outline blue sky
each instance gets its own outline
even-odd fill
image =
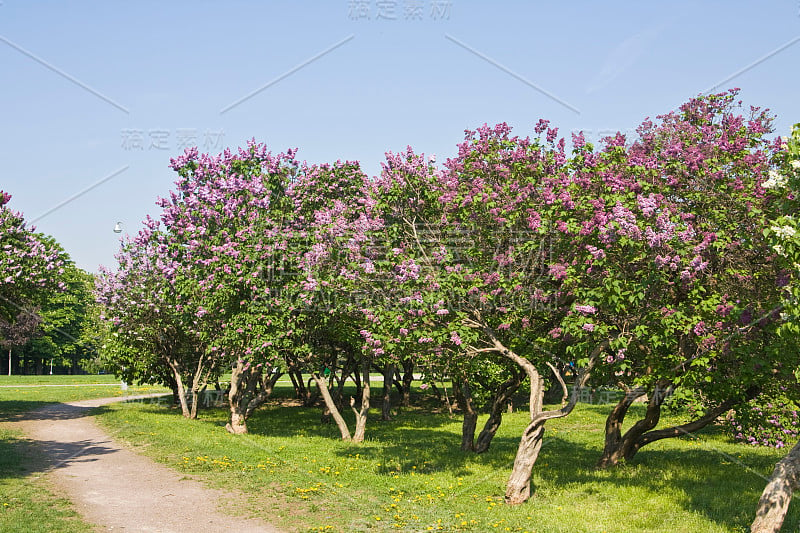
[[[79,266],[94,272],[100,263],[113,268],[119,237],[111,231],[118,220],[133,234],[146,214],[156,215],[155,198],[168,194],[175,177],[167,163],[188,144],[214,154],[254,137],[277,151],[298,147],[300,159],[316,162],[359,159],[369,175],[378,173],[386,150],[399,151],[409,146],[443,160],[454,153],[465,129],[507,121],[518,134],[528,135],[539,118],[549,119],[565,136],[582,129],[590,140],[618,131],[630,132],[646,117],[668,112],[698,93],[739,87],[745,104],[769,108],[776,116],[776,134],[786,135],[793,123],[800,122],[800,0],[627,2],[482,2],[462,0],[411,0],[239,2],[60,2],[0,0],[0,108],[3,117],[0,132],[0,188],[12,194],[11,206],[61,242]]]

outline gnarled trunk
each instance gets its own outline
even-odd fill
[[[751,533],[775,533],[780,531],[793,495],[793,492],[800,489],[800,442],[798,442],[785,457],[776,464],[772,475],[759,500],[755,519],[751,526]]]
[[[532,475],[532,469],[538,457],[543,439],[545,418],[541,418],[544,392],[543,381],[536,368],[527,359],[521,358],[509,350],[506,356],[513,360],[512,356],[518,358],[517,363],[524,369],[530,380],[531,393],[530,398],[530,406],[531,422],[525,430],[522,435],[510,477],[506,485],[505,502],[510,505],[515,505],[523,503],[529,499],[531,492],[530,480]]]
[[[514,372],[514,375],[502,384],[495,395],[490,410],[489,417],[486,422],[474,445],[474,451],[478,453],[482,453],[488,450],[493,439],[501,425],[503,413],[508,405],[510,400],[520,387],[523,375],[518,372]]]
[[[544,420],[528,427],[521,439],[515,459],[511,475],[507,483],[505,497],[505,503],[515,505],[523,503],[529,499],[531,494],[531,486],[530,481],[532,470],[541,449],[544,432]]]
[[[474,438],[477,425],[478,415],[477,411],[475,410],[470,385],[467,379],[463,379],[460,384],[456,388],[454,380],[454,393],[459,403],[462,407],[463,414],[461,451],[475,451]]]
[[[646,391],[642,388],[627,389],[625,395],[617,404],[606,419],[604,449],[603,454],[597,464],[598,468],[604,468],[612,464],[616,464],[621,456],[621,452],[616,454],[615,451],[620,450],[622,446],[622,437],[621,428],[628,410],[635,400],[645,395]]]
[[[543,411],[544,381],[535,366],[528,360],[505,348],[496,338],[492,338],[496,347],[501,354],[520,366],[529,377],[531,386],[530,403],[531,421],[523,433],[511,473],[506,487],[505,502],[511,505],[521,504],[529,499],[531,492],[530,481],[533,467],[540,452],[544,434],[544,426],[547,420],[564,417],[570,414],[577,403],[580,392],[588,380],[597,358],[609,346],[607,341],[597,346],[590,356],[587,366],[581,370],[575,382],[568,402],[560,409]],[[567,397],[567,387],[561,375],[555,367],[548,363],[561,385],[565,401]]]
[[[355,414],[356,418],[355,430],[353,434],[352,441],[358,443],[363,442],[365,435],[365,431],[370,405],[370,365],[369,361],[364,361],[362,369],[363,375],[363,380],[361,383],[361,404],[358,410],[355,406],[355,398],[351,397],[350,403],[351,407]]]
[[[630,406],[635,398],[642,395],[638,392],[631,394],[627,394],[617,405],[608,418],[606,424],[606,436],[603,453],[598,463],[598,467],[603,468],[616,465],[623,460],[630,460],[635,455],[639,448],[637,444],[640,438],[646,433],[656,427],[660,419],[661,407],[666,399],[671,393],[673,389],[672,385],[666,381],[658,381],[649,397],[647,409],[644,417],[636,422],[624,435],[619,436],[619,429]]]
[[[328,380],[317,372],[312,374],[312,378],[315,382],[322,396],[329,414],[334,420],[337,426],[340,431],[342,440],[349,441],[352,439],[349,429],[338,408],[332,396],[328,387]]]
[[[655,387],[648,401],[648,407],[644,418],[638,421],[622,436],[620,429],[629,408],[635,399],[645,394],[643,389],[627,390],[626,394],[608,416],[606,423],[606,434],[603,454],[598,462],[599,469],[618,465],[622,460],[630,461],[643,446],[659,440],[686,435],[704,428],[737,403],[732,399],[726,400],[708,411],[703,417],[687,423],[658,430],[653,430],[659,421],[661,406],[673,389],[668,382],[659,382]],[[758,393],[757,389],[750,389],[745,398],[750,399]]]
[[[225,429],[233,434],[244,434],[248,432],[246,422],[255,410],[262,405],[270,397],[276,383],[281,374],[275,371],[264,376],[262,364],[254,366],[239,359],[232,370],[230,390],[228,396],[230,411],[230,420]]]
[[[387,421],[391,420],[391,410],[392,406],[391,399],[391,392],[394,380],[395,366],[392,364],[386,364],[383,371],[383,387],[382,410],[382,420]]]
[[[402,379],[402,394],[401,405],[404,407],[410,407],[411,403],[411,389],[413,378],[414,363],[409,359],[404,361],[403,362],[403,371],[404,371]]]

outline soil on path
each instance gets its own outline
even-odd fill
[[[63,490],[86,521],[97,525],[99,531],[118,531],[172,533],[206,533],[228,531],[251,533],[279,533],[278,529],[259,520],[239,518],[218,511],[218,505],[232,496],[222,491],[210,489],[199,482],[185,478],[178,473],[137,454],[116,442],[95,424],[89,415],[92,408],[119,401],[123,398],[107,398],[50,405],[28,413],[18,424],[23,432],[37,443],[48,461],[48,477]]]

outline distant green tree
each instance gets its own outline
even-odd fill
[[[10,320],[0,317],[0,346],[8,350],[8,375],[12,375],[13,364],[12,363],[12,352],[13,348],[23,346],[33,337],[38,333],[41,320],[36,308],[22,308],[14,318]]]
[[[78,373],[80,360],[87,358],[87,354],[92,348],[82,337],[88,306],[92,297],[93,276],[77,267],[60,245],[51,236],[42,236],[41,240],[49,248],[58,252],[59,259],[63,265],[57,276],[57,281],[63,285],[63,291],[50,293],[42,303],[38,313],[41,320],[41,335],[35,337],[25,344],[20,353],[21,359],[25,361],[27,367],[36,373],[46,373],[55,367],[58,374],[66,369],[67,373]]]

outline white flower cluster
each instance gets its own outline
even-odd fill
[[[770,170],[768,174],[768,179],[761,184],[764,189],[779,189],[784,187],[787,183],[787,177],[780,175],[776,170]]]
[[[797,233],[794,227],[787,225],[782,226],[772,226],[771,228],[779,238],[787,239],[792,237]]]
[[[798,159],[791,161],[791,163],[790,163],[793,169],[797,169],[800,168],[800,160],[796,160]]]

